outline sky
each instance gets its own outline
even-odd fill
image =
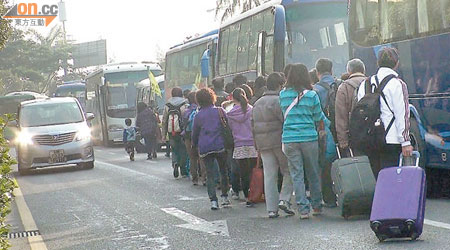
[[[107,43],[108,60],[113,58],[116,62],[133,61],[151,61],[156,60],[157,48],[164,52],[174,45],[181,43],[188,36],[205,33],[217,28],[219,24],[215,19],[215,0],[129,0],[125,1],[117,0],[64,0],[66,4],[66,11],[67,15],[66,30],[68,37],[79,42],[85,42],[106,39]],[[56,4],[60,0],[10,0],[10,3],[20,3],[33,2],[40,4]],[[51,27],[39,28],[40,33],[47,33]],[[55,19],[50,26],[60,24],[59,20]]]

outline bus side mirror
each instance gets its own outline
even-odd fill
[[[204,78],[208,78],[210,74],[209,69],[210,52],[209,48],[208,50],[205,50],[201,59],[201,77]]]
[[[260,76],[264,75],[265,63],[265,50],[267,34],[265,31],[263,31],[259,33],[258,38],[257,57],[257,75]]]
[[[101,79],[101,85],[105,85],[105,77],[102,76]]]

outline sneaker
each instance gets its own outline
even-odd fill
[[[300,219],[304,220],[305,219],[309,219],[309,213],[301,213],[300,215]]]
[[[280,200],[279,205],[278,204],[279,209],[283,210],[285,213],[292,216],[293,215],[295,215],[295,213],[291,208],[291,204],[289,202],[282,200]]]
[[[246,202],[246,207],[250,208],[253,207],[254,207],[254,203],[248,200]]]
[[[177,164],[174,164],[173,167],[173,174],[174,178],[178,178],[179,174],[179,168]]]
[[[154,159],[157,159],[157,153],[155,151],[152,156],[153,156]]]
[[[211,201],[211,210],[218,210],[219,209],[218,202],[216,201]]]
[[[238,192],[236,192],[232,191],[232,199],[235,200],[239,200],[240,198],[240,196]]]
[[[151,155],[148,155],[147,160],[152,160],[153,159]]]
[[[322,208],[314,208],[313,211],[313,216],[318,216],[322,214]]]
[[[222,197],[222,201],[221,205],[224,207],[226,207],[231,205],[231,202],[227,196],[223,196],[225,197]]]
[[[198,185],[198,182],[193,182],[193,185],[196,186]]]
[[[328,202],[324,202],[323,205],[324,207],[329,208],[335,208],[337,207],[337,203],[335,202],[330,202],[332,203]]]
[[[279,216],[278,212],[271,211],[269,212],[268,213],[269,218],[275,218],[279,217]]]

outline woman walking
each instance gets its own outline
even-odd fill
[[[183,115],[183,119],[184,129],[182,133],[186,147],[187,152],[189,157],[190,169],[190,173],[193,184],[198,186],[199,178],[202,184],[206,185],[206,170],[203,163],[199,161],[199,156],[197,150],[192,150],[192,134],[193,122],[196,115],[198,111],[198,106],[195,99],[196,92],[190,92],[187,97],[189,103],[188,107]],[[199,170],[199,164],[200,166],[200,172]],[[200,173],[200,178],[199,177],[199,171]]]
[[[143,138],[144,138],[145,146],[147,153],[147,160],[153,159],[153,153],[156,142],[156,136],[158,127],[157,123],[157,119],[155,114],[144,102],[139,102],[137,106],[137,112],[138,112],[136,120],[136,125],[139,129]]]
[[[250,208],[253,204],[248,198],[250,182],[250,177],[253,167],[256,164],[258,155],[255,146],[252,130],[252,124],[251,120],[252,116],[252,106],[248,104],[248,100],[245,91],[241,88],[236,88],[232,94],[234,106],[227,114],[234,141],[234,146],[233,157],[237,162],[240,172],[241,183],[243,192],[246,199],[246,206]]]
[[[284,78],[278,73],[271,73],[267,80],[267,89],[255,103],[253,110],[253,129],[254,137],[258,151],[261,155],[264,167],[264,185],[266,206],[269,218],[274,218],[278,217],[278,210],[279,208],[289,215],[295,214],[290,208],[290,201],[293,191],[292,181],[288,167],[288,161],[282,150],[282,139],[283,117],[279,102],[279,93],[284,83]],[[281,193],[278,192],[278,173],[280,169],[283,181],[282,184]]]
[[[318,95],[312,89],[310,75],[305,65],[301,64],[294,64],[289,72],[286,88],[280,92],[280,103],[284,118],[283,132],[282,136],[283,150],[288,159],[288,164],[294,186],[296,199],[301,219],[308,219],[312,205],[313,215],[318,215],[322,213],[322,198],[318,152],[319,152],[318,141],[318,133],[324,133],[324,124],[323,120],[324,116],[322,112]],[[309,184],[311,195],[311,204],[306,196],[304,174],[306,174]]]
[[[192,132],[192,150],[199,153],[200,156],[204,162],[206,169],[207,185],[207,189],[211,204],[211,209],[215,210],[219,209],[218,200],[216,194],[216,183],[215,178],[216,168],[215,161],[217,161],[220,170],[222,198],[222,206],[228,206],[231,204],[228,198],[229,184],[228,176],[227,157],[224,144],[222,117],[223,117],[226,122],[226,112],[221,108],[215,107],[216,97],[212,89],[211,88],[198,90],[195,97],[200,108],[194,119],[194,122]]]

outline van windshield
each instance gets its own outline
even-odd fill
[[[66,103],[44,103],[34,104],[22,107],[19,118],[21,128],[22,127],[33,127],[64,124],[82,122],[84,119],[81,110],[76,102],[68,102]]]

